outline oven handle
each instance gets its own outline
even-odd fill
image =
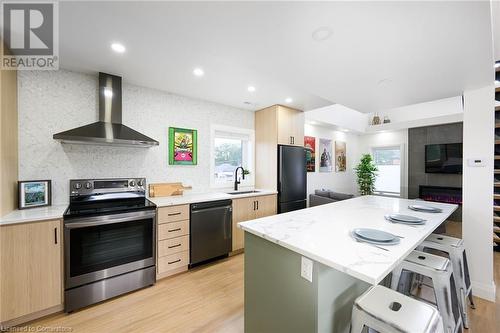
[[[133,221],[140,219],[151,218],[155,218],[155,211],[139,211],[141,212],[122,213],[124,214],[108,215],[100,216],[88,218],[83,218],[75,220],[69,223],[65,223],[65,228],[72,229],[103,225],[119,223]]]

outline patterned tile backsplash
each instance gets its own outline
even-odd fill
[[[19,180],[44,179],[52,179],[53,204],[67,203],[69,194],[69,179],[85,178],[132,177],[146,177],[148,182],[157,182],[180,181],[193,186],[193,191],[207,191],[210,187],[210,124],[216,124],[254,129],[254,112],[156,90],[123,83],[123,123],[136,130],[159,141],[159,146],[148,149],[83,145],[62,144],[52,139],[53,134],[97,121],[98,117],[97,82],[97,75],[89,75],[64,70],[56,71],[18,71],[19,139]],[[168,166],[168,130],[170,126],[198,129],[198,166]]]

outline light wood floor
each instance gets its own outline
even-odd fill
[[[33,322],[29,326],[69,327],[74,333],[155,332],[221,332],[226,333],[243,332],[243,255],[238,255],[211,265],[199,268],[177,276],[161,280],[154,286],[81,310],[70,315],[58,314]],[[500,331],[500,288],[495,303],[489,302],[476,298],[476,309],[470,311],[471,319],[471,327],[466,333],[492,333]],[[500,253],[495,253],[495,267],[496,285],[500,286]],[[460,235],[460,225],[450,224],[448,232],[454,235]]]

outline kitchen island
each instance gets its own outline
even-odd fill
[[[371,285],[378,284],[420,243],[451,215],[458,205],[435,203],[428,204],[442,209],[442,213],[427,213],[412,211],[407,206],[420,201],[376,196],[365,196],[241,223],[239,225],[245,232],[245,332],[348,332],[353,301]],[[388,251],[363,243],[356,242],[350,234],[354,228],[371,228],[383,230],[402,237],[399,244],[385,247]],[[398,213],[416,216],[427,220],[426,225],[414,226],[389,223],[383,216],[391,213]],[[307,262],[312,264],[312,275],[307,275]]]

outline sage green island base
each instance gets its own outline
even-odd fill
[[[246,333],[283,333],[344,332],[349,332],[349,328],[352,308],[355,299],[369,288],[369,284],[318,262],[313,261],[312,283],[301,276],[301,255],[250,233],[245,231],[245,299],[244,322]]]

